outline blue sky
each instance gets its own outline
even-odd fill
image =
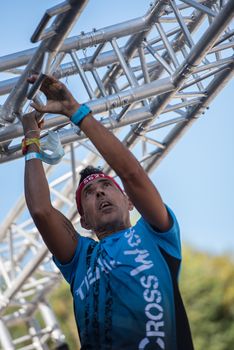
[[[234,174],[233,160],[234,156],[234,108],[233,104],[234,80],[216,97],[205,115],[200,118],[177,144],[170,153],[161,163],[151,176],[159,190],[164,200],[175,212],[181,227],[182,239],[200,249],[215,253],[227,252],[234,254],[234,231],[232,223],[234,215],[234,188],[233,184]],[[30,38],[45,10],[60,2],[56,1],[35,1],[32,8],[32,1],[26,0],[19,1],[15,0],[6,2],[1,1],[0,6],[1,19],[0,24],[0,32],[5,34],[0,36],[0,56],[19,51],[33,46],[30,42]],[[90,0],[89,4],[84,11],[76,28],[76,35],[82,30],[89,31],[94,27],[98,28],[142,15],[147,9],[150,1],[141,0],[98,1]],[[0,164],[0,181],[1,185],[0,194],[0,221],[2,221],[8,211],[14,204],[16,200],[23,191],[23,160],[18,160],[10,163]],[[0,99],[0,105],[4,101]]]

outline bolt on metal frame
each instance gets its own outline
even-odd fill
[[[48,73],[53,74],[59,78],[76,79],[84,102],[88,104],[96,116],[108,129],[112,130],[137,157],[146,171],[151,172],[167,154],[174,145],[202,114],[204,114],[210,103],[233,76],[234,58],[233,52],[234,42],[234,30],[233,26],[234,2],[230,0],[175,0],[155,0],[143,16],[76,36],[67,37],[88,1],[69,0],[57,5],[47,10],[32,37],[32,41],[41,43],[35,48],[0,57],[0,73],[12,74],[10,78],[0,80],[0,95],[7,97],[0,109],[0,162],[2,163],[22,157],[20,142],[23,132],[20,120],[23,113],[29,110],[27,98],[29,93],[40,101],[44,99],[38,91],[40,81],[29,92],[26,78],[30,72],[37,71],[41,80]],[[23,194],[0,226],[0,336],[0,349],[47,349],[50,338],[58,345],[64,342],[64,337],[58,325],[54,314],[46,300],[48,294],[60,279],[58,271],[50,261],[50,256],[27,212]],[[63,116],[55,116],[47,114],[45,120],[41,143],[45,141],[48,129],[57,130],[67,155],[58,166],[45,166],[49,182],[53,205],[64,213],[74,224],[79,226],[79,219],[74,202],[74,192],[79,171],[88,164],[103,166],[106,172],[111,173],[111,169],[104,162],[99,154],[83,133]],[[22,323],[26,325],[27,334],[17,339],[12,338],[11,327]],[[44,324],[39,325],[35,313],[41,313]],[[53,19],[53,24],[48,27],[49,19]]]

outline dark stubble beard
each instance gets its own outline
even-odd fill
[[[104,223],[100,223],[100,225],[95,229],[95,233],[98,238],[101,239],[112,234],[117,232],[128,228],[129,226],[124,223],[124,220],[117,219],[110,222]]]

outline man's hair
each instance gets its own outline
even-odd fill
[[[98,174],[103,173],[103,171],[101,167],[94,167],[89,165],[80,172],[80,177],[79,184],[88,176],[92,174]]]

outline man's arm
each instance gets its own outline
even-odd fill
[[[88,116],[82,120],[79,126],[80,128],[92,142],[103,157],[110,166],[116,173],[122,181],[126,192],[133,204],[140,213],[152,226],[161,231],[167,231],[170,227],[170,220],[167,211],[158,191],[140,164],[130,151],[108,130],[92,116]]]
[[[91,115],[83,119],[79,125],[80,128],[92,142],[103,157],[110,166],[122,180],[126,192],[135,207],[141,214],[152,226],[161,231],[167,231],[170,227],[170,219],[165,206],[156,188],[140,164],[128,149],[108,130]],[[48,77],[42,85],[41,89],[47,97],[47,104],[43,106],[33,103],[34,108],[40,112],[63,113],[69,118],[76,112],[80,105],[63,84],[52,77]],[[32,83],[37,78],[33,76],[28,79]]]
[[[50,199],[50,194],[48,185],[41,160],[37,159],[33,159],[25,162],[25,197],[28,208],[36,226],[47,246],[50,251],[57,257],[60,262],[65,263],[70,261],[74,254],[76,248],[78,236],[71,222],[62,214],[52,206]],[[31,138],[39,136],[40,132],[36,119],[35,113],[31,113],[23,117],[23,126],[25,135]],[[38,152],[37,146],[34,144],[28,146],[28,152]]]

